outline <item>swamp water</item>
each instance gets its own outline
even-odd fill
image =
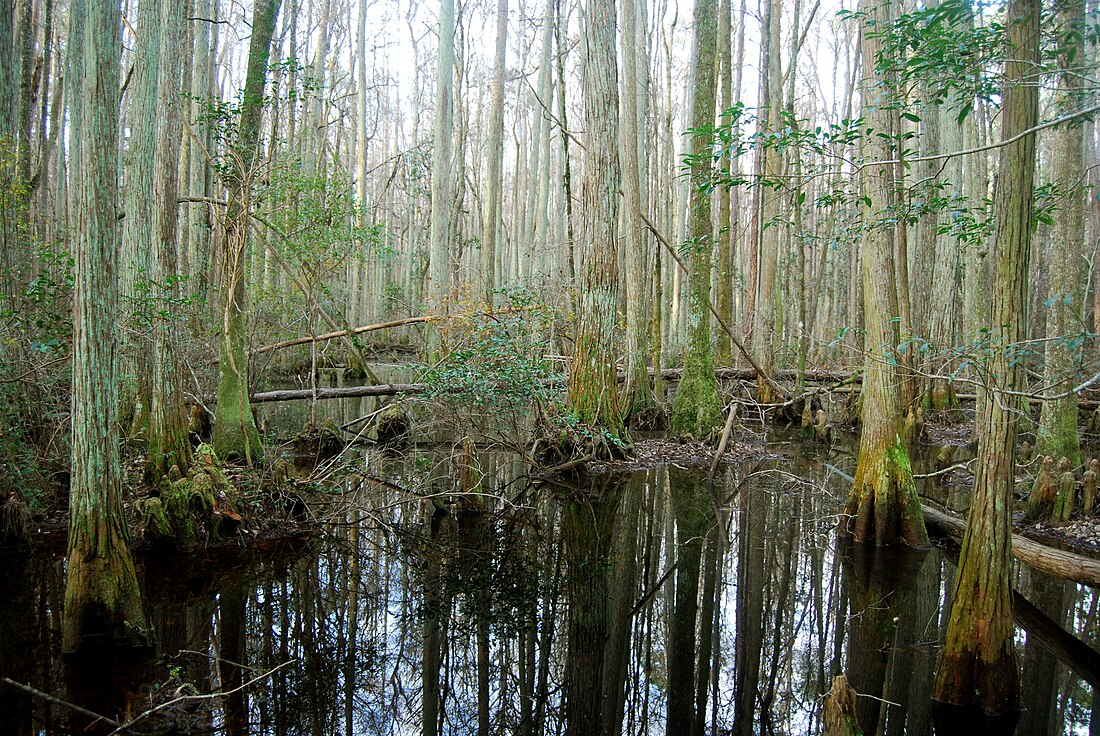
[[[822,695],[840,672],[860,694],[857,712],[866,734],[930,734],[933,676],[946,623],[954,571],[949,552],[900,555],[882,549],[855,556],[838,547],[835,529],[847,483],[836,471],[852,472],[851,452],[779,440],[767,445],[780,458],[724,466],[710,488],[704,470],[666,465],[625,475],[599,475],[571,487],[531,481],[513,456],[482,454],[483,495],[466,502],[448,495],[461,473],[462,457],[423,449],[389,461],[371,452],[341,459],[361,467],[337,501],[318,511],[328,523],[324,534],[186,565],[147,558],[138,563],[158,646],[154,655],[129,661],[69,661],[58,653],[63,576],[61,554],[0,557],[0,675],[124,723],[152,706],[180,696],[224,693],[208,700],[185,700],[133,725],[134,731],[241,734],[421,734],[425,715],[444,734],[478,734],[479,720],[492,734],[663,734],[670,718],[678,733],[811,734],[821,732]],[[1094,690],[1022,628],[1018,635],[1025,707],[1018,734],[1089,734]],[[0,683],[0,734],[111,732],[90,716]],[[1018,570],[1015,586],[1057,623],[1095,645],[1098,591]]]

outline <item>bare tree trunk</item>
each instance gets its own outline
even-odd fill
[[[759,180],[756,186],[751,239],[758,251],[755,287],[754,308],[751,313],[752,353],[765,372],[775,371],[776,322],[779,306],[777,276],[780,225],[776,220],[780,211],[780,192],[772,187],[778,179],[782,162],[780,153],[775,146],[766,146],[758,156],[758,171],[763,181],[773,182],[772,186],[763,186]],[[781,42],[781,0],[769,0],[763,26],[761,81],[762,95],[767,111],[763,125],[766,132],[777,132],[781,129],[782,89],[780,60]],[[757,397],[762,403],[772,402],[774,389],[763,377],[758,380]]]
[[[716,307],[719,315],[729,325],[735,325],[733,311],[733,284],[732,280],[734,245],[736,241],[736,228],[731,218],[732,194],[738,187],[722,187],[718,193],[719,207],[717,236],[718,240],[716,277]],[[731,0],[721,0],[718,25],[718,53],[721,95],[719,113],[723,114],[732,107],[734,98],[732,63]],[[718,365],[728,366],[732,359],[732,346],[729,337],[720,332],[716,347],[715,361]],[[729,173],[733,163],[730,147],[725,146],[722,154],[720,167],[723,173]]]
[[[1084,240],[1084,127],[1070,124],[1059,127],[1055,135],[1054,177],[1065,191],[1062,208],[1055,221],[1049,271],[1050,279],[1045,335],[1046,339],[1043,386],[1049,391],[1061,394],[1072,388],[1078,381],[1082,355],[1079,337],[1084,330]],[[1081,464],[1076,394],[1042,403],[1036,443],[1040,454],[1068,458],[1074,468]],[[1060,55],[1059,94],[1062,104],[1068,109],[1075,107],[1080,81],[1073,61],[1086,59],[1082,30],[1085,22],[1084,0],[1076,0],[1070,4],[1060,5],[1059,18],[1069,43],[1062,46]]]
[[[173,306],[180,297],[177,275],[178,198],[180,131],[182,116],[182,71],[184,27],[184,2],[162,4],[160,16],[161,55],[157,86],[156,143],[152,197],[154,236],[151,241],[149,267],[150,293],[155,296],[158,307],[152,318],[151,366],[151,389],[147,443],[147,469],[155,477],[166,477],[174,467],[178,474],[185,474],[190,463],[191,447],[183,412],[181,379],[183,375],[177,353],[179,324],[162,316],[174,312]]]
[[[568,410],[582,422],[598,426],[617,436],[623,432],[623,416],[617,392],[615,357],[618,315],[617,294],[619,286],[617,225],[621,174],[617,149],[619,110],[614,0],[588,0],[584,15],[584,83],[586,143],[580,242],[584,245],[584,261],[578,308],[578,333],[569,377]]]
[[[562,180],[566,227],[567,251],[567,269],[568,283],[571,285],[576,283],[576,265],[572,183],[571,160],[569,142],[569,130],[565,96],[566,90],[564,68],[564,59],[566,51],[563,47],[563,24],[569,22],[562,14],[562,0],[556,0],[555,17],[555,55],[557,76],[559,81],[557,89],[558,115],[561,128],[561,140]]]
[[[150,401],[151,335],[149,331],[153,310],[150,297],[149,254],[155,228],[153,205],[154,162],[157,142],[157,87],[160,70],[162,27],[158,2],[143,2],[138,9],[138,39],[135,53],[128,125],[130,132],[125,161],[126,184],[124,210],[128,215],[122,222],[122,244],[120,270],[121,296],[128,308],[126,318],[138,336],[127,341],[127,349],[121,356],[123,371],[133,375],[136,383],[136,395],[128,391],[124,397],[122,420],[133,437],[144,442]]]
[[[429,282],[427,299],[430,309],[446,311],[446,303],[449,298],[452,185],[452,159],[454,47],[455,27],[454,0],[440,0],[440,24],[436,92],[436,106],[432,156],[431,209],[431,241],[429,261]],[[440,356],[441,339],[437,330],[431,329],[428,333],[427,353],[431,362]]]
[[[496,32],[496,46],[489,116],[488,151],[488,169],[486,177],[485,212],[481,248],[481,274],[486,303],[491,307],[497,279],[496,264],[500,248],[498,242],[501,224],[502,191],[503,125],[504,78],[506,65],[508,26],[508,0],[498,0]]]
[[[118,160],[120,13],[118,3],[88,3],[83,24],[85,29],[82,127],[74,132],[84,140],[78,171],[85,180],[80,189],[81,205],[77,212],[72,403],[72,454],[68,559],[62,638],[63,651],[75,651],[91,639],[100,638],[115,644],[148,645],[149,633],[128,543],[122,500],[122,479],[117,422],[118,364],[116,352],[118,328],[117,254]]]
[[[1019,715],[1020,701],[1011,596],[1011,504],[1016,463],[1017,401],[1011,392],[1022,390],[1026,384],[1023,362],[1013,353],[1026,338],[1028,284],[1036,136],[1021,134],[1036,125],[1038,117],[1038,86],[1024,81],[1032,79],[1039,62],[1039,3],[1035,0],[1012,0],[1007,7],[1002,139],[1020,138],[1001,148],[998,181],[994,199],[994,214],[997,224],[996,273],[990,314],[991,336],[1003,348],[994,350],[987,369],[991,382],[980,398],[985,407],[978,415],[978,454],[975,487],[955,582],[952,609],[934,694],[938,707],[937,720],[979,713],[1010,731]]]
[[[642,228],[641,209],[642,171],[640,165],[641,148],[638,143],[639,123],[643,116],[638,103],[644,100],[638,92],[638,49],[637,12],[635,0],[623,0],[622,10],[623,26],[622,36],[624,77],[623,86],[622,123],[620,127],[620,150],[623,162],[623,203],[626,233],[624,241],[626,273],[626,378],[623,389],[623,407],[628,416],[654,404],[646,361],[649,328],[648,243]]]

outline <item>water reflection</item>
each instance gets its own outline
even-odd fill
[[[57,652],[62,576],[57,558],[44,554],[0,560],[0,672],[123,724],[152,706],[180,696],[220,692],[212,712],[202,700],[184,701],[137,725],[147,729],[169,725],[188,733],[353,734],[771,734],[820,732],[822,695],[842,671],[860,694],[856,711],[865,734],[931,734],[931,686],[949,608],[953,563],[938,550],[914,554],[839,547],[834,530],[845,482],[815,458],[788,444],[784,461],[725,467],[711,484],[702,472],[667,466],[625,476],[605,475],[569,486],[527,483],[513,457],[484,454],[477,459],[476,496],[450,494],[470,453],[450,459],[369,460],[371,473],[392,482],[359,487],[349,508],[323,540],[207,562],[192,569],[145,559],[142,576],[159,642],[155,657],[126,662],[65,662]],[[1025,711],[1019,733],[1087,733],[1093,716],[1093,689],[1042,643],[1043,635],[1021,632]],[[1097,592],[1019,571],[1016,587],[1052,620],[1096,645]],[[113,728],[21,690],[3,689],[0,733],[74,733]],[[401,487],[436,491],[419,497],[400,491]],[[850,459],[839,455],[828,462],[848,468]]]

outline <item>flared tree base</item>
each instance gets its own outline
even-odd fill
[[[929,547],[929,542],[906,448],[899,438],[895,437],[893,445],[878,448],[873,442],[862,441],[854,481],[845,506],[842,530],[850,535],[855,542],[869,542],[880,545],[888,545],[900,542],[919,548]]]

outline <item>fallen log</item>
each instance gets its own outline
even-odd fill
[[[1040,544],[1015,533],[1012,536],[1012,550],[1015,557],[1035,569],[1053,576],[1100,588],[1100,561],[1081,555]],[[954,538],[961,540],[965,532],[966,522],[962,519],[922,504],[924,517],[927,523],[945,532]]]
[[[429,386],[424,383],[408,383],[404,384],[385,384],[354,386],[334,388],[300,389],[283,389],[254,393],[250,398],[252,403],[260,403],[303,400],[318,400],[390,396],[401,394],[410,395],[424,392]],[[720,368],[715,370],[716,378],[723,380],[753,380],[756,372],[751,369],[740,369]],[[662,379],[668,381],[679,381],[684,369],[674,368],[661,370]],[[566,381],[565,375],[543,379],[542,386],[564,386]],[[838,374],[820,372],[813,375],[814,380],[836,380]],[[623,382],[625,374],[619,374],[618,380]]]
[[[338,399],[368,397],[391,396],[401,394],[414,394],[423,392],[428,384],[418,383],[416,384],[389,384],[367,385],[333,388],[301,389],[285,389],[260,392],[251,395],[250,399],[251,403],[281,402],[279,401]]]

